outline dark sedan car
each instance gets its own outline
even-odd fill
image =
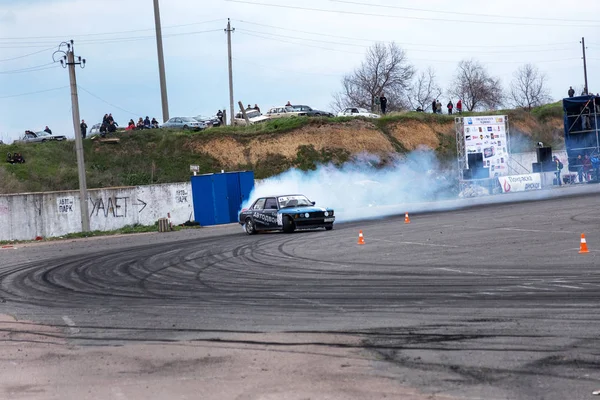
[[[306,229],[325,228],[327,231],[333,229],[333,224],[335,220],[333,209],[316,207],[314,202],[302,195],[282,195],[278,196],[268,196],[259,198],[247,209],[243,209],[239,216],[239,223],[244,226],[246,232],[251,235],[261,231],[272,231],[281,230],[287,233],[290,233],[297,229]]]
[[[333,114],[329,112],[312,109],[311,107],[304,105],[293,105],[292,108],[296,111],[301,112],[305,112],[307,116],[312,117],[317,117],[321,116],[326,117],[334,117],[334,114]]]

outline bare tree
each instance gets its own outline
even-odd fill
[[[503,98],[503,91],[500,79],[490,76],[482,64],[474,60],[464,60],[459,62],[453,85],[449,93],[462,100],[463,106],[469,111],[485,108],[491,109],[496,108],[502,104]]]
[[[511,84],[510,94],[513,105],[528,110],[546,103],[550,101],[549,91],[546,86],[547,79],[545,74],[539,71],[537,67],[531,64],[525,64],[515,71],[513,80]]]
[[[435,71],[430,66],[426,71],[422,71],[417,77],[415,81],[409,89],[408,92],[407,98],[410,105],[413,110],[420,106],[424,110],[431,106],[432,101],[440,97],[442,94],[441,88],[437,85],[436,80]]]
[[[376,99],[384,93],[388,100],[388,110],[393,111],[406,107],[404,100],[406,91],[414,74],[414,68],[408,62],[405,51],[393,42],[389,44],[376,43],[367,50],[366,58],[354,72],[343,77],[342,82],[342,90],[334,95],[332,106],[338,110],[350,106],[367,108],[372,112],[376,112]]]

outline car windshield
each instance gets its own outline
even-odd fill
[[[189,117],[182,117],[181,120],[185,122],[198,122],[194,119]]]
[[[248,118],[253,118],[257,117],[261,115],[257,110],[253,111],[247,111],[246,114]]]
[[[363,108],[358,108],[358,111],[361,113],[369,113],[369,111]]]
[[[40,131],[42,132],[37,132],[34,134],[38,137],[47,136],[51,136],[50,134],[44,131]]]
[[[312,202],[304,196],[298,195],[292,196],[283,196],[278,198],[279,203],[281,208],[291,207],[312,206]]]

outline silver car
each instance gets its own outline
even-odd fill
[[[24,135],[21,139],[14,141],[20,143],[35,143],[51,141],[62,141],[66,140],[66,137],[61,135],[56,135],[50,134],[44,131],[38,132],[26,131]]]
[[[206,129],[207,125],[206,124],[195,119],[190,117],[173,117],[161,125],[162,128],[185,129],[184,130],[192,129],[190,130],[199,130]]]

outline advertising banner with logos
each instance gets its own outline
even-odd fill
[[[464,117],[465,155],[468,161],[468,154],[479,153],[483,153],[483,168],[489,168],[490,177],[497,177],[509,175],[508,165],[509,159],[509,153],[507,129],[505,116],[483,116],[481,117]]]
[[[542,181],[541,174],[537,173],[531,174],[506,176],[498,177],[499,182],[503,193],[522,192],[527,191],[538,190],[542,189]]]

